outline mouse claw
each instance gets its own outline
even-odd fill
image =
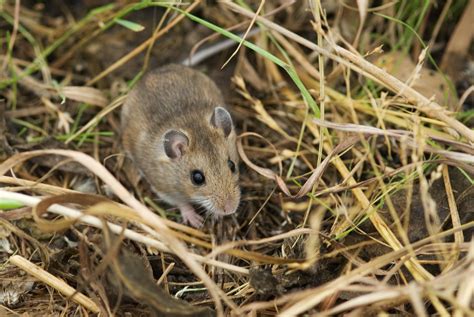
[[[198,228],[202,227],[204,222],[204,218],[200,215],[196,213],[193,207],[189,205],[187,205],[179,207],[181,214],[183,218],[183,222],[189,224],[193,227]]]

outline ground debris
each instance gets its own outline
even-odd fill
[[[4,50],[0,55],[0,294],[0,314],[89,316],[91,312],[46,284],[32,280],[7,261],[18,254],[88,298],[104,315],[159,316],[268,316],[341,315],[460,316],[472,314],[472,272],[474,220],[472,83],[474,46],[464,41],[469,36],[466,9],[473,1],[244,1],[197,1],[174,3],[143,1],[6,1],[0,3],[0,36]],[[242,37],[249,27],[250,32],[234,56],[235,46],[221,50],[193,67],[212,77],[221,90],[235,123],[244,160],[239,164],[242,201],[236,214],[222,218],[208,217],[201,231],[181,225],[180,213],[158,198],[124,154],[120,142],[121,135],[120,108],[129,90],[146,70],[191,58],[196,51],[217,47],[231,32]],[[160,216],[162,227],[138,216],[137,210],[149,210]],[[189,258],[203,271],[202,276],[188,263]]]

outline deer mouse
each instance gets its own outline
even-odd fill
[[[161,199],[179,208],[184,221],[195,227],[202,227],[204,218],[195,212],[194,206],[205,209],[208,215],[216,217],[234,213],[239,206],[240,198],[240,188],[238,182],[238,156],[236,148],[236,135],[231,115],[224,107],[224,101],[220,91],[212,80],[202,73],[186,66],[171,64],[146,73],[129,93],[121,112],[122,142],[125,151]]]

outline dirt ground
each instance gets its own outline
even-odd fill
[[[167,316],[294,316],[333,315],[466,316],[473,313],[474,245],[472,241],[474,222],[474,93],[474,58],[473,31],[465,25],[474,10],[474,1],[339,1],[249,1],[245,2],[207,1],[161,5],[150,2],[84,0],[80,1],[25,1],[0,1],[1,58],[0,65],[0,316],[70,315]],[[225,41],[225,28],[242,37],[251,23],[254,33],[246,39],[259,48],[243,45],[229,61],[236,44],[221,50],[192,67],[210,76],[221,90],[235,122],[241,158],[239,166],[242,199],[238,210],[233,216],[206,219],[203,229],[184,226],[178,210],[160,200],[124,153],[120,141],[120,108],[129,90],[144,71],[172,63],[179,63]],[[55,203],[89,216],[77,218],[52,207]],[[67,285],[48,283],[47,272]],[[244,12],[258,12],[262,19],[253,20]],[[175,8],[191,12],[187,17]]]

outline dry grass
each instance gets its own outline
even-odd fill
[[[264,1],[177,4],[122,1],[96,8],[99,1],[86,1],[71,7],[15,1],[0,2],[2,38],[0,61],[0,124],[2,156],[0,167],[0,315],[32,314],[115,314],[188,316],[197,315],[274,316],[361,314],[381,314],[461,316],[473,315],[474,271],[474,147],[471,88],[453,89],[473,81],[471,75],[443,68],[443,74],[433,62],[453,58],[453,68],[468,64],[470,53],[464,44],[456,46],[450,33],[465,39],[465,1],[447,1],[443,8],[426,1],[397,2],[383,1],[379,7],[368,1],[337,2],[313,0],[288,2]],[[120,151],[119,110],[130,87],[147,68],[187,59],[203,38],[215,44],[219,34],[241,44],[229,49],[228,44],[213,46],[225,49],[196,66],[214,77],[222,88],[241,134],[237,143],[242,162],[241,182],[243,198],[238,214],[219,221],[209,220],[201,231],[182,225],[177,212],[157,199]],[[449,52],[439,48],[449,41]]]

